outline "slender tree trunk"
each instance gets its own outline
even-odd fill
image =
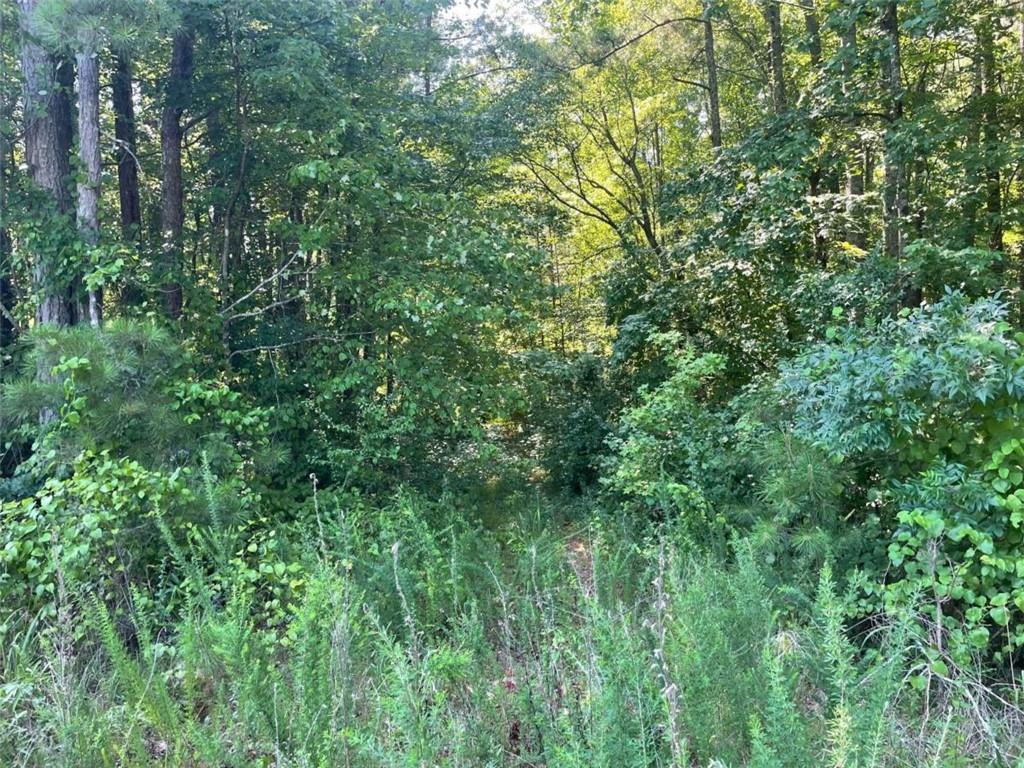
[[[994,48],[992,19],[986,18],[979,23],[977,34],[979,53],[979,62],[981,69],[982,131],[983,151],[985,162],[986,209],[989,229],[988,247],[993,250],[1004,250],[1003,235],[1000,166],[998,155],[999,134],[998,117],[998,74]]]
[[[121,228],[123,237],[127,240],[135,240],[139,235],[141,224],[141,208],[138,170],[131,61],[126,54],[117,54],[112,85],[113,97],[115,139],[117,144],[117,162]]]
[[[15,303],[14,287],[11,278],[11,242],[7,228],[0,228],[0,349],[9,346],[15,339],[15,326],[13,322]],[[0,361],[0,370],[3,366],[2,359]]]
[[[842,75],[842,87],[845,104],[850,114],[851,129],[854,135],[849,150],[846,175],[846,216],[849,223],[845,237],[850,244],[861,249],[866,248],[866,236],[858,220],[861,200],[865,192],[865,149],[859,135],[860,121],[856,116],[854,78],[855,65],[857,56],[856,21],[852,16],[843,27],[841,35]]]
[[[1024,18],[1022,18],[1019,23],[1018,36],[1018,50],[1021,60],[1021,64],[1024,65]]]
[[[191,30],[182,29],[175,34],[172,47],[172,55],[167,88],[161,119],[162,178],[161,183],[161,230],[163,262],[161,266],[163,277],[162,289],[165,312],[172,319],[179,319],[182,313],[183,295],[180,279],[182,252],[182,236],[184,221],[184,202],[182,160],[182,145],[183,133],[181,119],[188,96],[193,68],[193,56],[194,38]]]
[[[13,282],[11,278],[13,265],[11,261],[12,249],[8,229],[1,224],[6,219],[7,202],[6,198],[7,178],[6,162],[7,158],[6,146],[0,143],[0,350],[13,342],[15,337],[14,311],[15,307],[15,296]],[[3,367],[2,356],[0,353],[0,371]]]
[[[79,160],[81,164],[82,177],[77,186],[78,201],[77,220],[80,233],[87,246],[95,247],[99,240],[99,202],[101,177],[100,129],[99,106],[99,58],[90,45],[77,55]],[[92,327],[100,327],[102,320],[102,290],[98,288],[88,291],[88,310],[89,322]]]
[[[715,55],[714,33],[711,16],[712,6],[711,0],[704,0],[703,15],[704,41],[704,49],[707,74],[707,88],[709,108],[710,133],[712,148],[717,149],[722,146],[722,131],[718,82],[718,73]]]
[[[964,180],[968,192],[964,197],[964,202],[960,219],[960,227],[963,233],[962,242],[964,247],[974,247],[977,242],[980,201],[979,191],[983,186],[982,173],[975,170],[975,163],[967,161],[964,171]],[[980,66],[974,66],[974,82],[968,106],[969,120],[964,140],[965,156],[969,159],[980,155],[982,144],[981,130],[982,78]]]
[[[3,369],[4,361],[2,350],[14,341],[16,327],[14,321],[15,297],[14,287],[12,279],[13,265],[11,261],[12,251],[10,236],[6,226],[8,177],[9,170],[12,166],[11,143],[6,126],[0,126],[0,373]],[[0,114],[7,115],[10,109],[6,96],[6,91],[0,89]],[[0,12],[0,39],[4,39],[7,31],[5,15]]]
[[[813,70],[813,82],[817,82],[822,73],[822,55],[819,23],[814,0],[806,0],[807,4],[804,9],[805,26],[809,51]],[[824,269],[828,266],[828,255],[826,238],[822,228],[814,218],[813,254],[814,262]],[[822,171],[820,160],[815,159],[809,174],[809,193],[813,203],[820,196]],[[820,138],[820,124],[812,117],[810,123],[811,130],[815,136]]]
[[[903,222],[907,212],[906,174],[903,160],[895,146],[895,137],[903,117],[903,99],[901,75],[901,53],[898,20],[898,8],[896,0],[889,0],[884,7],[880,24],[888,46],[882,63],[884,88],[886,93],[888,122],[885,138],[883,206],[884,228],[884,249],[886,254],[899,262],[902,258],[904,245]]]
[[[765,0],[762,6],[762,11],[769,30],[769,60],[772,82],[772,94],[773,106],[775,114],[780,114],[786,110],[786,97],[784,73],[783,42],[780,6],[778,0]]]
[[[812,66],[816,73],[820,73],[822,60],[822,50],[820,32],[820,25],[816,5],[816,0],[805,0],[804,11],[805,26],[808,49]]]
[[[69,81],[73,78],[73,68],[51,56],[31,37],[30,21],[39,0],[18,0],[24,40],[21,48],[20,61],[24,82],[25,156],[30,175],[34,183],[46,193],[53,205],[56,226],[71,210],[71,197],[69,192],[71,131],[71,108],[68,92]],[[74,324],[75,316],[70,291],[71,278],[60,274],[55,253],[34,253],[33,279],[40,298],[36,316],[37,323],[64,326]]]

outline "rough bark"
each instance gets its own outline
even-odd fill
[[[141,225],[141,205],[140,201],[138,167],[136,156],[136,133],[134,109],[131,60],[124,54],[117,54],[112,85],[112,94],[115,124],[114,128],[117,147],[117,162],[121,228],[124,239],[137,239]]]
[[[722,131],[718,82],[718,72],[715,55],[714,31],[711,16],[712,4],[710,0],[704,0],[703,13],[704,44],[705,62],[707,73],[707,88],[709,111],[710,135],[712,147],[716,149],[720,148],[722,144]]]
[[[100,127],[99,104],[99,58],[88,46],[76,56],[78,89],[78,130],[79,156],[82,176],[77,186],[78,203],[77,210],[77,223],[82,237],[87,246],[95,247],[99,240],[99,202],[101,178]],[[88,316],[91,327],[99,327],[102,320],[102,290],[97,288],[90,291],[88,297]]]
[[[769,32],[769,65],[772,81],[772,93],[773,107],[776,114],[780,114],[786,110],[786,96],[784,72],[782,27],[781,22],[781,14],[778,0],[766,0],[761,7]]]
[[[69,189],[70,167],[69,157],[72,137],[70,100],[68,94],[73,78],[73,68],[65,61],[59,60],[47,53],[31,35],[31,20],[39,0],[18,0],[23,37],[19,60],[24,80],[25,157],[31,179],[48,196],[58,220],[68,214],[71,208],[71,197]],[[37,323],[66,326],[75,323],[75,309],[70,290],[71,279],[58,273],[55,254],[41,252],[34,254],[33,279],[40,297],[36,317]]]
[[[184,199],[182,165],[182,146],[183,132],[181,119],[189,93],[193,67],[194,36],[191,30],[183,29],[177,32],[173,41],[171,61],[161,121],[162,178],[161,183],[161,221],[163,285],[162,289],[165,312],[172,319],[181,318],[183,295],[180,279],[182,251],[182,234],[184,222]]]

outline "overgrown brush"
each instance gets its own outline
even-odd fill
[[[755,546],[737,540],[732,563],[695,555],[666,536],[626,541],[596,524],[576,531],[517,520],[492,533],[468,523],[411,527],[404,521],[443,519],[447,510],[407,494],[388,507],[349,514],[320,498],[321,527],[308,535],[300,579],[277,613],[266,608],[281,595],[240,575],[237,557],[218,558],[214,534],[175,541],[188,598],[173,623],[162,623],[141,591],[116,613],[95,600],[69,601],[66,612],[31,629],[6,654],[0,698],[0,761],[11,766],[645,766],[965,766],[1014,765],[1024,744],[1016,686],[994,688],[978,668],[929,655],[930,629],[917,614],[878,616],[869,631],[848,625],[846,607],[827,566],[822,571],[809,621],[795,622],[780,610]],[[631,592],[614,588],[626,578],[641,586]],[[89,629],[75,632],[60,623],[72,618]]]

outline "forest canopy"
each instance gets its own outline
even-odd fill
[[[9,0],[0,4],[0,763],[15,766],[882,766],[1020,766],[1024,753],[1024,221],[1024,7],[1015,0],[546,0],[508,7],[443,0]]]

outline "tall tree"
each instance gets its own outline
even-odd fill
[[[5,82],[0,81],[0,349],[10,345],[14,339],[16,326],[14,317],[15,299],[13,276],[14,269],[12,243],[7,223],[8,215],[8,185],[12,164],[12,144],[11,140],[12,126],[7,123],[12,111]],[[7,15],[0,10],[0,42],[6,39]],[[0,58],[0,73],[6,74],[6,63]],[[0,370],[3,365],[3,354],[0,350]],[[0,57],[4,57],[4,51],[0,48]]]
[[[162,258],[161,262],[163,302],[167,316],[176,320],[182,315],[183,293],[180,274],[182,269],[182,239],[185,215],[182,158],[183,127],[181,119],[188,100],[193,72],[194,32],[190,27],[181,27],[173,37],[171,58],[160,125],[161,155],[161,213],[160,217]]]
[[[807,39],[807,44],[812,66],[816,72],[821,68],[822,50],[820,24],[815,0],[805,0],[804,8],[805,31]]]
[[[855,76],[858,56],[857,37],[857,24],[858,20],[857,5],[847,8],[841,23],[840,41],[841,81],[844,111],[848,118],[849,126],[852,136],[847,152],[845,180],[846,184],[846,196],[845,215],[848,222],[845,235],[847,242],[863,250],[867,245],[867,239],[860,217],[860,203],[865,191],[865,149],[860,134],[861,128],[857,100],[858,96]]]
[[[61,227],[71,208],[71,197],[69,189],[72,130],[72,112],[69,94],[73,84],[73,69],[67,61],[47,52],[36,38],[33,28],[33,19],[39,0],[18,0],[23,38],[21,48],[20,62],[24,80],[25,155],[31,180],[47,195],[56,230]],[[39,297],[36,319],[38,323],[66,326],[76,322],[76,311],[71,293],[73,277],[61,272],[57,253],[52,249],[40,248],[34,255],[33,278]]]
[[[704,0],[702,19],[704,35],[704,55],[706,71],[706,89],[707,93],[711,144],[716,150],[722,146],[722,129],[720,99],[718,81],[718,68],[715,56],[715,39],[712,18],[713,4],[712,0]]]
[[[120,50],[116,55],[112,86],[112,99],[114,118],[120,211],[121,234],[128,239],[137,239],[141,225],[141,213],[132,71],[132,62],[128,53]]]
[[[992,13],[984,13],[978,21],[976,29],[978,65],[980,69],[981,126],[982,148],[985,172],[985,194],[988,231],[988,247],[994,250],[1003,250],[1003,234],[1000,163],[999,156],[1000,136],[998,110],[999,98],[997,62],[995,52],[993,28],[996,23]]]
[[[783,38],[780,6],[778,0],[762,0],[762,10],[769,32],[768,58],[771,75],[772,97],[773,107],[776,114],[781,114],[786,108],[786,96],[783,51]]]
[[[883,34],[882,79],[886,102],[887,124],[885,136],[883,204],[884,230],[884,250],[886,255],[898,261],[902,260],[905,234],[903,228],[908,206],[905,163],[899,145],[899,134],[904,114],[904,99],[902,79],[901,42],[899,26],[898,3],[894,0],[886,0],[882,8],[879,24]]]
[[[99,96],[99,60],[95,42],[95,36],[88,32],[83,32],[78,53],[76,54],[78,93],[78,139],[81,176],[77,186],[78,201],[77,214],[78,226],[84,241],[89,248],[98,245],[100,231],[99,210],[101,171]],[[88,314],[90,326],[99,327],[102,319],[102,288],[92,288],[88,295]]]

